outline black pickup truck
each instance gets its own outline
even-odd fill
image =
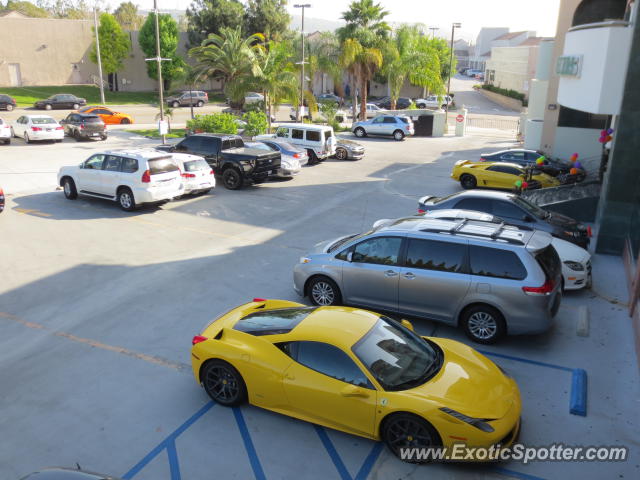
[[[204,133],[189,135],[176,144],[164,144],[155,148],[164,152],[187,153],[204,157],[217,176],[221,176],[224,186],[228,189],[234,190],[242,188],[245,183],[262,183],[271,175],[276,174],[281,165],[281,157],[279,152],[271,152],[245,147],[242,138],[237,135]]]

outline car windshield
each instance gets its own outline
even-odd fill
[[[339,248],[343,245],[350,241],[359,239],[368,235],[374,232],[374,230],[370,230],[360,234],[352,234],[340,239],[330,246],[330,248],[326,251],[330,252],[334,251]]]
[[[409,122],[409,118],[405,117],[398,117],[402,122],[408,124]]]
[[[184,168],[186,172],[190,172],[210,169],[211,168],[208,164],[204,159],[200,159],[198,160],[188,161],[184,162]]]
[[[90,117],[84,117],[83,120],[86,123],[102,123],[102,120],[97,116],[92,116]]]
[[[57,122],[52,118],[43,117],[40,117],[36,118],[32,118],[32,124],[37,124],[35,125],[42,124],[54,124]]]
[[[519,196],[515,196],[511,196],[512,201],[517,205],[533,215],[538,218],[543,219],[547,218],[550,213],[543,209],[523,198]]]
[[[179,170],[177,164],[169,157],[159,157],[161,158],[149,159],[149,166],[150,174],[153,175],[173,172]]]
[[[353,352],[385,390],[390,391],[404,390],[414,388],[425,383],[439,371],[443,360],[442,351],[434,344],[420,337],[402,325],[382,315],[372,329],[352,347]]]
[[[257,336],[282,334],[289,332],[305,318],[317,308],[315,307],[295,307],[255,312],[248,315],[242,318],[234,325],[233,329]]]

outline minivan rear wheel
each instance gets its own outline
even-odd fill
[[[323,276],[319,276],[312,279],[308,287],[309,298],[314,305],[322,306],[339,305],[341,302],[341,296],[339,288],[333,280]]]
[[[492,344],[496,342],[506,334],[506,325],[504,319],[498,310],[488,305],[476,305],[469,308],[463,312],[461,320],[461,325],[467,336],[472,340],[478,343],[485,344]]]

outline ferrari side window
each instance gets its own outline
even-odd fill
[[[297,354],[295,360],[299,363],[315,371],[341,381],[361,387],[372,389],[374,388],[361,370],[346,353],[334,346],[325,343],[309,341],[291,342],[297,344],[292,348],[297,348]]]

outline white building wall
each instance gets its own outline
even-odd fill
[[[531,65],[535,65],[532,57],[537,55],[538,46],[527,46],[523,47],[493,47],[491,57],[486,63],[486,70],[491,70],[495,71],[492,83],[498,87],[515,90],[528,96],[531,81],[534,76]]]

